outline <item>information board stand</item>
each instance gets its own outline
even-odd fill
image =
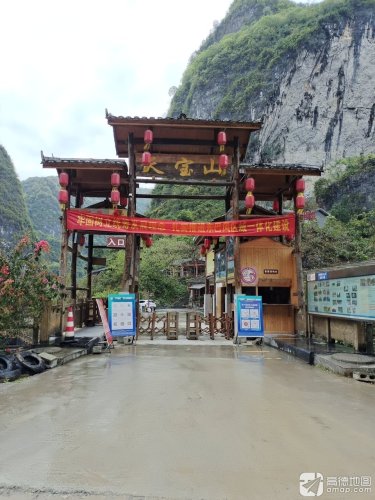
[[[108,307],[109,325],[112,336],[117,337],[132,337],[133,342],[136,334],[136,299],[134,294],[118,293],[120,294],[112,294],[108,296]]]
[[[263,310],[262,305],[262,297],[258,296],[251,296],[234,294],[234,307],[235,319],[234,323],[235,333],[235,343],[239,344],[239,338],[242,337],[264,338]]]

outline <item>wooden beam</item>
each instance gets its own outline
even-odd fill
[[[137,182],[140,183],[164,184],[169,185],[167,184],[174,185],[190,185],[207,186],[211,187],[220,186],[230,186],[234,184],[229,181],[216,181],[214,180],[210,182],[198,180],[176,180],[172,179],[150,178],[152,179],[147,178],[137,177]]]
[[[137,198],[164,199],[177,199],[181,200],[186,199],[209,200],[225,200],[227,196],[223,195],[185,195],[165,194],[137,194]]]

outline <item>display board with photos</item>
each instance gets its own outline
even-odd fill
[[[375,275],[308,281],[308,312],[314,314],[318,314],[347,317],[355,319],[366,319],[375,320]]]

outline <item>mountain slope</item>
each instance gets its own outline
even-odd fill
[[[170,116],[177,116],[182,112],[194,118],[246,120],[263,120],[263,127],[258,135],[253,134],[248,154],[248,160],[289,163],[327,164],[339,158],[374,152],[375,88],[371,80],[375,70],[375,0],[326,0],[319,4],[309,5],[298,4],[285,0],[235,0],[227,15],[203,44],[186,69],[180,86],[174,96],[169,111]]]
[[[25,234],[31,232],[31,222],[26,207],[21,184],[17,176],[11,159],[5,149],[0,144],[0,197],[1,201],[0,206],[0,249],[9,249],[15,244],[17,240]]]

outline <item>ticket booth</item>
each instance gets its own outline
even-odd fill
[[[297,273],[293,247],[270,238],[265,237],[245,242],[240,245],[240,266],[242,294],[261,296],[263,304],[264,326],[265,333],[295,333],[295,323],[294,318],[297,305]]]

